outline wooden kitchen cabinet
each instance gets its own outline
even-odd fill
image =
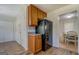
[[[35,35],[31,34],[30,36],[29,34],[28,46],[29,51],[30,51],[34,54],[38,52],[42,49],[42,41],[40,33],[39,35]]]
[[[28,38],[28,50],[34,53],[35,53],[35,38],[36,40],[35,36],[29,35]]]
[[[41,14],[43,14],[41,10],[38,9],[37,13],[38,11],[37,15],[39,20],[43,19],[43,15]]]
[[[41,20],[45,18],[46,16],[47,18],[47,14],[44,12],[38,9],[37,13],[38,19],[39,20]]]
[[[43,12],[43,17],[47,17],[47,13]]]
[[[38,23],[37,16],[37,8],[35,6],[31,5],[28,7],[28,15],[29,21],[28,19],[29,26],[37,26],[37,21]]]
[[[47,17],[47,13],[46,13],[35,6],[33,5],[29,5],[28,8],[28,25],[30,26],[34,26],[34,27],[38,25],[38,21],[44,19],[44,17]]]
[[[40,51],[42,48],[42,40],[40,35],[39,35],[37,36],[36,37],[36,49],[35,47],[36,52]]]

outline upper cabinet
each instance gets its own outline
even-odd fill
[[[43,16],[46,17],[47,17],[47,13],[43,12]]]
[[[38,13],[37,13],[39,21],[40,20],[44,18],[43,16],[43,12],[42,11],[38,9]]]
[[[38,21],[37,20],[37,8],[35,6],[31,5],[28,7],[28,11],[29,13],[28,14],[29,18],[28,22],[29,20],[29,26],[36,26]]]
[[[47,14],[38,8],[33,5],[29,5],[28,8],[28,25],[31,26],[37,26],[38,24],[38,20],[44,19],[44,17],[47,17]]]
[[[47,18],[47,14],[39,9],[38,9],[37,13],[38,11],[37,16],[38,14],[38,20],[41,20],[45,18],[46,16]]]

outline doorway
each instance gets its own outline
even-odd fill
[[[77,15],[77,11],[73,11],[73,12],[66,13],[59,16],[59,22],[60,26],[59,24],[60,27],[59,32],[60,36],[59,37],[60,39],[59,40],[60,48],[62,48],[70,51],[76,53],[78,53],[78,24],[77,26],[78,22]]]

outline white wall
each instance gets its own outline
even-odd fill
[[[7,42],[7,41],[16,41],[14,40],[14,31],[13,28],[14,28],[14,22],[9,22],[9,21],[2,21],[0,20],[0,42]],[[1,19],[1,18],[0,18]]]
[[[28,15],[27,10],[27,6],[29,5],[25,5],[19,4],[20,5],[13,4],[15,5],[0,5],[0,42],[10,41],[14,41],[15,40],[16,41],[26,49],[28,49],[28,30],[27,32],[28,28],[28,24],[27,26],[28,22],[27,20],[28,20],[27,16],[28,17],[27,13]],[[3,22],[3,20],[4,20],[4,21]],[[14,23],[14,21],[15,21],[15,22]],[[4,28],[1,28],[2,27]]]
[[[16,41],[20,44],[27,50],[28,48],[28,20],[27,22],[28,18],[26,17],[28,17],[27,13],[28,15],[27,10],[27,6],[29,5],[20,5],[19,8],[18,14],[16,18]]]
[[[53,45],[52,43],[53,47],[59,47],[59,42],[58,38],[59,40],[58,33],[58,20],[57,22],[56,17],[53,17],[53,12],[52,15],[48,14],[48,20],[52,21],[53,23],[53,28],[52,26],[53,30],[53,37],[52,35],[53,41],[52,39],[53,43]]]
[[[56,10],[49,13],[48,14],[48,19],[52,21],[53,21],[54,25],[53,23],[53,46],[55,47],[59,47],[59,38],[60,33],[59,29],[60,31],[59,27],[60,29],[59,24],[59,15],[66,13],[71,12],[75,10],[77,10],[79,14],[79,5],[69,5],[67,6],[66,6]],[[79,25],[78,27],[79,22],[78,23],[77,21],[77,25],[76,29],[78,30],[76,30],[78,34],[78,38],[79,36]],[[79,51],[79,43],[78,44],[78,53]],[[79,20],[79,19],[78,17],[78,22]],[[78,41],[79,42],[79,38]]]

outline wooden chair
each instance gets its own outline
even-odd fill
[[[67,45],[67,47],[71,47],[69,45],[70,42],[73,42],[76,48],[77,46],[78,40],[78,36],[76,32],[74,31],[71,31],[67,32],[67,33],[65,37],[65,42]]]

